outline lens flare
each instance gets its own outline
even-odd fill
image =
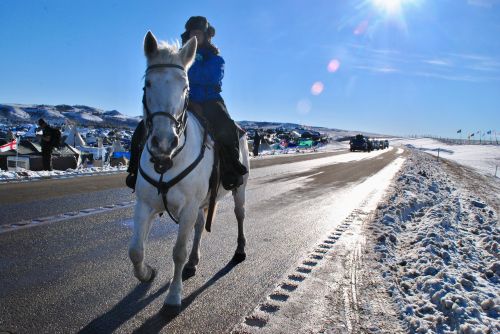
[[[311,94],[315,95],[319,95],[323,92],[324,88],[324,84],[322,82],[318,81],[314,83],[311,88]]]
[[[299,114],[303,115],[307,114],[311,111],[312,107],[312,106],[311,102],[307,99],[302,99],[298,101],[297,106],[297,110]]]
[[[353,30],[354,35],[361,35],[365,33],[367,29],[369,24],[368,20],[363,20],[365,21],[360,22],[354,30],[354,32]]]
[[[327,67],[328,72],[334,73],[335,72],[339,69],[340,65],[340,61],[337,59],[332,59],[329,63]]]

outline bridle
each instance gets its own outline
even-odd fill
[[[147,104],[146,93],[146,87],[143,87],[143,93],[142,104],[146,114],[145,121],[148,139],[152,131],[153,122],[155,117],[162,116],[169,118],[174,123],[177,136],[180,138],[185,132],[187,121],[187,112],[189,101],[189,92],[187,92],[183,109],[179,116],[177,117],[165,111],[151,112]],[[186,137],[182,146],[176,149],[170,159],[160,159],[154,155],[149,146],[146,140],[146,147],[151,156],[151,161],[154,165],[155,171],[161,174],[165,172],[172,167],[172,163],[171,159],[177,155],[183,149],[186,142]],[[162,68],[176,68],[186,72],[185,67],[175,64],[155,64],[147,67],[146,74],[151,70]]]
[[[172,159],[183,149],[187,141],[187,120],[188,98],[189,94],[186,95],[184,107],[180,115],[177,117],[165,111],[160,111],[152,113],[148,107],[146,97],[146,90],[144,86],[143,90],[144,92],[142,101],[146,116],[145,123],[149,138],[155,117],[162,116],[168,117],[175,125],[177,134],[179,137],[184,133],[184,142],[181,147],[177,148],[170,159],[160,159],[152,153],[146,139],[146,147],[151,157],[150,160],[154,165],[155,170],[160,176],[158,182],[146,173],[139,162],[139,172],[144,179],[158,190],[158,194],[162,196],[162,200],[165,208],[170,217],[174,222],[178,223],[178,220],[173,217],[168,208],[167,203],[167,194],[170,189],[190,173],[199,163],[203,159],[208,135],[207,125],[204,119],[195,113],[191,113],[198,119],[204,130],[200,151],[196,159],[180,173],[166,182],[163,179],[164,175],[173,165]],[[163,68],[176,68],[186,72],[185,68],[176,64],[157,64],[146,67],[146,73],[152,69]]]

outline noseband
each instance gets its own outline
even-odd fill
[[[145,124],[147,129],[148,137],[152,132],[153,121],[155,117],[164,116],[170,119],[174,123],[177,135],[180,137],[185,131],[187,119],[187,111],[189,100],[189,92],[186,96],[184,106],[182,112],[177,118],[173,115],[165,111],[151,112],[147,104],[146,93],[146,86],[143,89],[143,97],[142,102],[146,115]],[[162,174],[172,167],[172,162],[171,158],[164,159],[160,159],[153,154],[147,142],[146,143],[146,147],[151,156],[151,162],[154,163],[154,168],[157,173]],[[146,73],[153,69],[164,68],[176,68],[185,72],[185,68],[176,64],[157,64],[147,66]],[[172,156],[173,159],[183,148],[186,141],[184,139],[184,143],[180,148],[176,150]]]

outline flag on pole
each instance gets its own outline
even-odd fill
[[[492,130],[490,130],[485,133],[487,134],[491,134],[492,132]]]
[[[461,133],[462,131],[460,128],[457,132],[457,133]]]
[[[6,144],[0,146],[0,152],[4,152],[12,150],[17,150],[17,141],[15,138],[14,140]]]
[[[471,137],[474,137],[475,133],[473,133],[469,136]]]

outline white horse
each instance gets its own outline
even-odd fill
[[[200,256],[199,249],[209,201],[209,181],[214,161],[214,143],[210,137],[205,134],[202,124],[195,115],[187,110],[187,101],[189,90],[187,71],[194,61],[197,45],[196,38],[192,38],[179,50],[177,46],[162,42],[159,45],[153,33],[149,32],[145,35],[144,48],[147,64],[144,92],[144,118],[148,137],[140,161],[140,172],[137,179],[136,190],[137,198],[134,215],[134,231],[129,250],[129,256],[133,264],[135,276],[142,282],[149,282],[155,278],[155,270],[145,263],[145,246],[155,214],[167,211],[178,220],[179,228],[177,239],[173,251],[174,271],[165,302],[165,306],[180,310],[182,298],[182,275],[194,275]],[[245,212],[245,191],[248,178],[246,173],[243,185],[232,191],[235,204],[234,210],[238,224],[237,248],[233,260],[242,262],[245,258],[245,239],[243,227]],[[249,169],[247,137],[243,136],[240,140],[240,161]],[[189,168],[193,169],[180,180],[169,188],[164,200],[159,188],[177,178]],[[187,240],[194,227],[194,238],[191,252],[187,263]],[[217,196],[217,201],[229,192],[220,187]]]

